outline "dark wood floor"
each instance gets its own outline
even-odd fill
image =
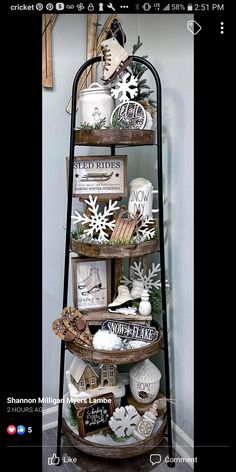
[[[79,452],[64,439],[62,451],[64,463],[57,469],[53,469],[59,472],[136,472],[140,471],[145,472],[170,472],[170,469],[165,462],[163,462],[157,466],[151,464],[150,459],[150,453],[130,459],[112,461],[94,457]],[[42,472],[52,472],[52,469],[48,463],[48,458],[51,457],[56,450],[56,428],[43,432],[43,468]],[[157,448],[152,451],[152,454],[160,454],[163,458],[167,456],[168,452],[165,441],[163,441]],[[178,462],[173,470],[176,472],[190,472],[193,470],[186,464]],[[76,458],[77,462],[76,465],[68,462],[69,457]]]

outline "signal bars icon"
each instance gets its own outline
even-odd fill
[[[167,4],[163,9],[163,11],[170,11],[170,4]]]

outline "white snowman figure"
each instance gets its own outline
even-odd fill
[[[92,113],[94,122],[96,124],[101,121],[101,112],[100,112],[98,107],[95,107],[94,110],[93,115]]]

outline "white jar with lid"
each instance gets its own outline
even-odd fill
[[[96,126],[101,120],[105,119],[102,128],[104,128],[109,125],[110,119],[111,114],[115,107],[115,103],[114,99],[110,96],[110,88],[106,86],[99,85],[96,81],[90,85],[90,87],[85,89],[80,92],[79,107],[79,124],[81,122]]]
[[[150,403],[155,400],[158,394],[160,386],[161,373],[159,369],[148,359],[147,359],[134,365],[131,369],[129,373],[130,379],[130,387],[131,393],[133,397],[137,402],[145,404],[146,403]]]
[[[152,433],[155,426],[156,421],[158,414],[157,410],[158,406],[158,403],[154,401],[150,409],[144,413],[139,422],[135,427],[132,434],[135,437],[140,440],[144,440],[149,437],[150,437]]]

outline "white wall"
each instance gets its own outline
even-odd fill
[[[149,59],[157,69],[161,77],[163,92],[163,121],[165,188],[168,194],[167,212],[168,220],[168,237],[167,256],[171,286],[169,309],[171,376],[172,398],[176,398],[176,404],[173,410],[173,420],[189,437],[193,439],[193,37],[186,28],[186,21],[192,16],[184,15],[121,15],[122,24],[127,36],[126,48],[130,53],[139,33],[144,44],[139,54],[149,54]],[[62,303],[66,209],[66,187],[65,158],[68,154],[70,117],[64,110],[70,96],[73,78],[76,71],[85,58],[86,15],[58,15],[53,31],[53,60],[54,82],[53,90],[43,89],[43,122],[44,142],[43,165],[43,323],[44,362],[43,375],[44,395],[56,397],[58,393],[59,353],[60,343],[51,330],[52,321],[60,315]],[[141,148],[130,152],[129,169],[130,179],[138,173],[149,178],[155,183],[153,172],[155,161],[151,150]],[[88,154],[89,150],[85,148],[81,153]],[[99,20],[103,24],[104,16]],[[93,153],[102,151],[93,149]],[[128,149],[123,152],[129,153]]]

